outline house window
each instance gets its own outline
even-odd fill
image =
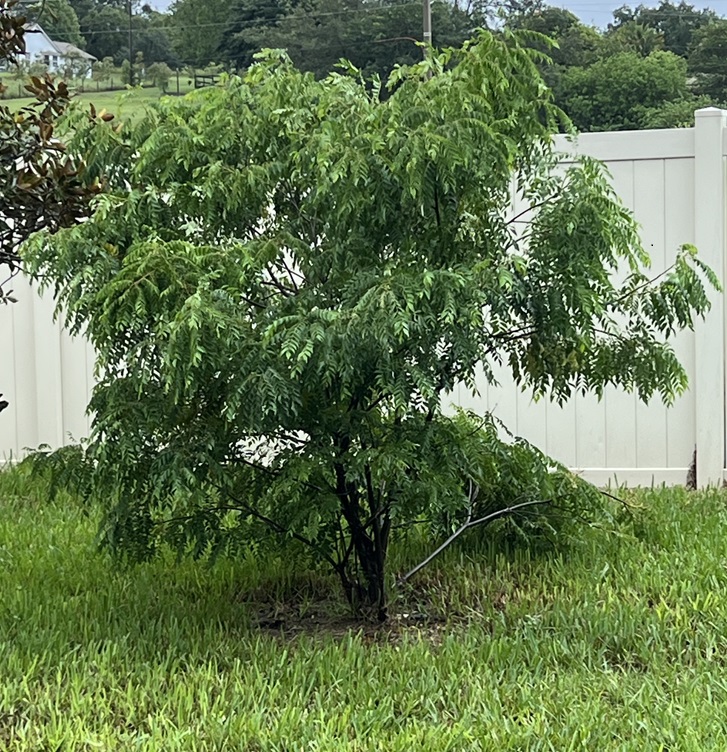
[[[50,56],[48,55],[44,55],[43,58],[43,63],[47,66],[51,65],[50,64]]]

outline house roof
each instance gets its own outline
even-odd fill
[[[56,53],[61,54],[53,41],[39,24],[35,23],[26,24],[25,29],[26,33],[41,34],[52,49],[51,51],[55,51]]]
[[[26,25],[26,32],[41,34],[50,47],[50,49],[46,51],[51,54],[56,54],[62,57],[74,57],[92,61],[98,60],[94,56],[72,44],[64,42],[56,41],[52,40],[40,25],[36,23],[31,23]]]
[[[68,43],[51,40],[53,45],[59,52],[62,56],[79,57],[88,60],[94,61],[98,58],[72,44]]]

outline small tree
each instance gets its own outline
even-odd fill
[[[173,75],[172,69],[165,63],[158,62],[151,64],[147,70],[147,77],[152,81],[153,85],[159,89],[163,93],[167,92],[168,85]]]
[[[84,58],[77,54],[69,53],[63,59],[62,71],[61,71],[64,78],[72,80],[83,76],[88,72],[88,64]]]
[[[563,497],[582,504],[587,488],[567,473],[545,474],[551,463],[518,444],[503,449],[492,424],[442,414],[442,399],[459,383],[472,384],[480,367],[491,381],[494,364],[507,363],[519,384],[563,402],[575,391],[600,393],[609,382],[669,400],[686,387],[686,377],[666,339],[709,308],[701,273],[716,280],[685,247],[668,273],[650,281],[634,220],[617,200],[600,166],[586,158],[557,176],[552,135],[562,122],[528,52],[509,34],[482,33],[475,42],[396,71],[389,80],[390,96],[381,99],[379,81],[367,83],[351,68],[320,81],[297,71],[283,54],[267,53],[246,74],[200,96],[162,102],[145,120],[118,133],[94,126],[79,132],[79,148],[96,156],[91,168],[110,188],[87,223],[33,243],[27,261],[53,288],[73,330],[85,328],[98,354],[101,379],[93,395],[94,431],[91,446],[93,493],[108,505],[104,536],[115,549],[146,557],[165,539],[185,553],[266,542],[269,533],[298,543],[335,570],[352,605],[376,618],[386,618],[387,552],[394,532],[424,518],[447,517],[462,530],[473,524],[480,498],[494,511]],[[509,208],[513,184],[533,209],[515,216]],[[628,273],[616,286],[611,275],[618,265]]]
[[[138,73],[138,79],[140,82],[144,79],[146,74],[144,54],[143,51],[140,50],[136,52],[134,63],[135,69]]]
[[[10,67],[10,74],[15,80],[20,81],[26,79],[29,74],[30,67],[31,65],[29,61],[23,57],[19,58],[13,58]]]
[[[134,82],[134,78],[133,69],[128,59],[124,59],[120,66],[121,70],[121,74],[122,80],[125,80],[129,85],[133,86]]]
[[[28,68],[28,76],[31,77],[35,76],[41,78],[45,76],[48,72],[48,66],[44,63],[40,61],[34,61]]]
[[[97,81],[106,81],[111,78],[115,70],[114,62],[112,57],[105,57],[103,60],[93,63],[92,72],[93,79]]]

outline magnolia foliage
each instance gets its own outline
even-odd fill
[[[704,279],[715,280],[688,248],[679,250],[671,270],[651,283],[634,220],[617,200],[600,165],[584,159],[558,174],[552,135],[563,122],[528,53],[513,36],[482,33],[471,43],[394,72],[384,88],[347,65],[320,82],[296,70],[282,52],[266,52],[245,75],[181,99],[165,100],[125,131],[100,124],[78,125],[78,146],[106,188],[90,221],[36,241],[27,252],[28,265],[53,287],[71,328],[86,331],[97,351],[101,379],[93,395],[94,431],[88,453],[95,468],[91,490],[108,504],[105,539],[117,549],[146,556],[165,538],[183,551],[261,544],[272,533],[301,544],[336,570],[352,603],[382,619],[386,614],[386,553],[393,534],[421,518],[461,521],[486,510],[530,499],[578,506],[590,493],[586,486],[519,442],[506,451],[491,421],[443,414],[442,400],[459,381],[471,385],[478,367],[491,379],[493,364],[506,363],[521,386],[562,401],[577,391],[601,393],[607,383],[670,399],[686,387],[686,376],[666,340],[709,308]],[[515,217],[509,208],[514,189],[532,209]],[[612,279],[617,266],[627,273],[617,286]]]
[[[33,233],[42,229],[54,229],[72,224],[87,213],[89,200],[96,192],[97,186],[84,182],[80,163],[67,155],[62,144],[55,135],[56,124],[70,103],[69,91],[63,82],[55,82],[47,75],[42,78],[32,77],[25,87],[35,101],[15,112],[0,102],[0,304],[16,302],[8,285],[20,271],[19,245]],[[17,0],[0,0],[0,65],[16,66],[26,51],[25,36],[26,18],[20,15]],[[0,413],[8,407],[8,402],[0,398]],[[7,89],[0,78],[0,98]]]

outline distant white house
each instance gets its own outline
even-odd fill
[[[23,57],[26,63],[41,63],[47,66],[49,72],[60,72],[71,64],[75,66],[78,76],[91,77],[91,66],[97,59],[85,51],[69,43],[52,40],[38,23],[27,24],[25,37],[26,51]]]

